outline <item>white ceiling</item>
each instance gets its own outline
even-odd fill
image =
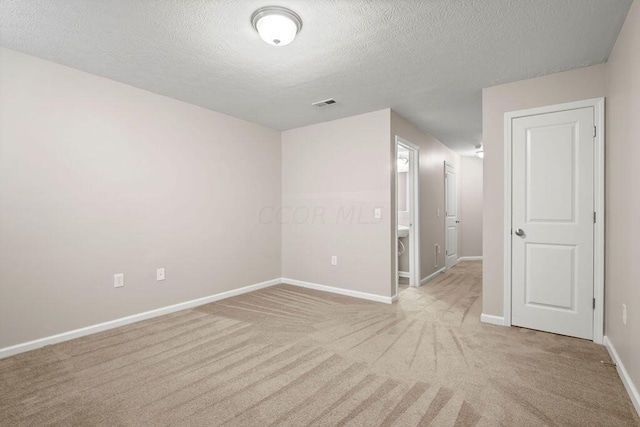
[[[287,129],[390,107],[459,152],[471,149],[482,139],[481,88],[606,61],[632,0],[314,0],[1,0],[0,5],[0,44],[9,48],[278,129]],[[273,47],[263,42],[251,27],[250,16],[256,8],[272,4],[291,8],[303,18],[303,29],[294,42],[286,47]],[[318,110],[309,104],[333,96],[339,104]]]

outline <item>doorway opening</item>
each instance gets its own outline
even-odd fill
[[[419,238],[420,234],[419,213],[419,147],[397,136],[396,137],[395,151],[396,191],[395,240],[397,251],[395,266],[395,279],[396,297],[401,286],[411,286],[416,287],[420,285],[420,251]]]

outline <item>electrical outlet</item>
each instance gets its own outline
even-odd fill
[[[331,259],[331,264],[335,266],[336,264],[337,266],[338,259],[337,261],[337,256],[332,256]]]
[[[157,269],[157,281],[161,281],[165,280],[165,268],[161,268]]]
[[[624,325],[627,325],[627,308],[626,304],[622,304],[622,321]]]
[[[114,284],[113,282],[114,288],[124,287],[124,273],[120,273],[118,274],[114,274]]]

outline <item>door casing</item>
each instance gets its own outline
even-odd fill
[[[594,109],[594,121],[596,125],[594,143],[594,210],[596,214],[596,222],[594,226],[594,293],[595,303],[593,327],[593,341],[602,345],[604,341],[604,244],[605,222],[604,212],[605,202],[605,108],[605,97],[504,113],[504,120],[504,267],[504,301],[503,306],[504,326],[511,326],[512,282],[512,148],[512,121],[517,118],[590,107]]]

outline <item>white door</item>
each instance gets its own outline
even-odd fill
[[[445,247],[445,267],[449,268],[457,264],[458,257],[457,252],[458,230],[457,194],[456,189],[456,176],[455,169],[450,165],[445,163],[445,220],[446,224]]]
[[[594,234],[594,109],[590,107],[518,118],[513,120],[512,131],[512,230],[512,325],[589,339],[593,337]]]

